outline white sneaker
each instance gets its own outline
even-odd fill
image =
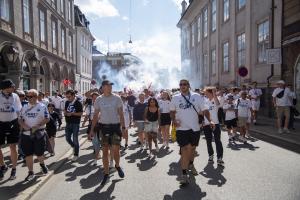
[[[78,158],[79,157],[74,155],[72,158],[73,163],[74,162],[77,161]]]
[[[94,166],[97,166],[98,163],[96,159],[92,162],[93,167]]]
[[[284,132],[286,133],[290,133],[289,129],[284,128],[283,131]]]
[[[284,133],[283,132],[283,131],[280,127],[278,130],[279,135],[280,134]]]

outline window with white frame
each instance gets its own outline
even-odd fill
[[[243,33],[237,36],[237,46],[238,66],[239,67],[245,66],[246,54],[246,49],[245,44],[246,46],[245,39],[245,33]]]
[[[198,31],[197,30],[198,34],[197,32],[198,42],[202,41],[201,40],[201,16],[200,14],[197,21],[197,25]]]
[[[65,43],[66,45],[66,30],[63,26],[61,29],[61,41],[62,53],[65,54],[66,52]]]
[[[71,23],[72,21],[72,2],[69,0],[68,3],[68,19]]]
[[[213,33],[216,29],[217,21],[217,12],[216,5],[217,7],[216,2],[216,0],[212,0],[211,5],[211,14],[212,12],[211,17],[212,17],[211,22],[211,27]]]
[[[237,0],[237,5],[238,3],[237,7],[238,5],[238,10],[242,9],[246,4],[246,0]]]
[[[217,70],[216,67],[216,49],[212,49],[214,50],[211,50],[211,61],[212,71],[212,75],[215,75]]]
[[[51,24],[52,30],[52,47],[53,49],[57,49],[57,25],[56,21],[52,20]]]
[[[10,0],[0,0],[0,7],[1,19],[2,19],[8,22],[10,21]]]
[[[46,15],[44,11],[43,10],[39,10],[39,17],[40,33],[40,41],[42,42],[46,42]]]
[[[25,33],[31,34],[30,33],[30,0],[23,0],[23,23],[24,27],[23,28]]]
[[[223,70],[224,72],[228,72],[229,70],[229,42],[225,42],[224,44],[223,42],[223,49],[222,47],[223,53],[223,60],[222,58],[223,62]]]
[[[71,34],[69,34],[69,57],[72,58],[73,56],[73,38]]]
[[[194,47],[195,45],[195,23],[193,23],[191,27],[192,28],[191,33],[191,44],[192,42],[191,46]]]
[[[187,48],[187,51],[191,50],[190,49],[190,30],[188,29],[186,30],[186,34],[187,40],[186,38],[187,45],[186,43],[187,47],[186,45]]]
[[[258,55],[258,62],[261,63],[265,63],[267,58],[266,57],[266,50],[269,46],[269,21],[267,20],[258,25],[258,51],[257,49]]]
[[[65,1],[66,0],[60,0],[60,10],[62,15],[64,16],[65,8],[65,3],[64,5]]]
[[[208,36],[208,11],[207,6],[203,11],[203,36],[204,38]]]
[[[228,19],[229,20],[230,9],[229,0],[223,0],[223,20],[225,23]]]
[[[209,69],[208,68],[208,56],[206,52],[204,55],[203,53],[203,63],[204,73],[204,77],[207,78],[208,76]]]

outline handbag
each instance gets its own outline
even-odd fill
[[[201,114],[199,114],[195,107],[185,96],[181,94],[182,96],[189,105],[191,105],[197,114],[198,116],[198,123],[201,124],[202,124],[204,120],[204,116]]]

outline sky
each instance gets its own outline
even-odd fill
[[[180,6],[181,0],[75,0],[75,4],[78,5],[81,10],[90,22],[90,30],[95,38],[94,44],[101,52],[106,53],[108,49],[108,40],[109,42],[109,52],[129,52],[141,58],[142,60],[150,65],[154,63],[160,67],[173,67],[180,68],[180,31],[176,26],[180,17],[181,10]],[[128,43],[131,34],[133,44]],[[130,10],[130,1],[132,6]]]

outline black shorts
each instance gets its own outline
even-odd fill
[[[0,145],[9,144],[13,144],[18,143],[19,139],[19,127],[18,120],[16,119],[10,122],[0,122]]]
[[[236,128],[237,126],[237,118],[233,118],[235,119],[225,121],[225,124],[228,130],[229,129]]]
[[[199,145],[200,135],[200,131],[196,131],[196,132],[191,129],[192,130],[177,130],[176,133],[176,138],[177,142],[181,148],[189,144],[191,144],[193,146],[197,146]]]
[[[160,126],[172,125],[171,124],[171,120],[170,113],[161,113],[160,118]]]
[[[56,137],[56,134],[57,130],[55,129],[47,129],[46,131],[49,138]]]
[[[34,155],[39,156],[43,156],[46,149],[46,138],[45,136],[40,138],[41,139],[34,138],[34,139],[27,135],[21,134],[21,148],[25,156],[30,156]]]
[[[101,124],[99,125],[100,129],[100,140],[102,145],[119,145],[121,144],[122,134],[121,128],[120,124]]]

